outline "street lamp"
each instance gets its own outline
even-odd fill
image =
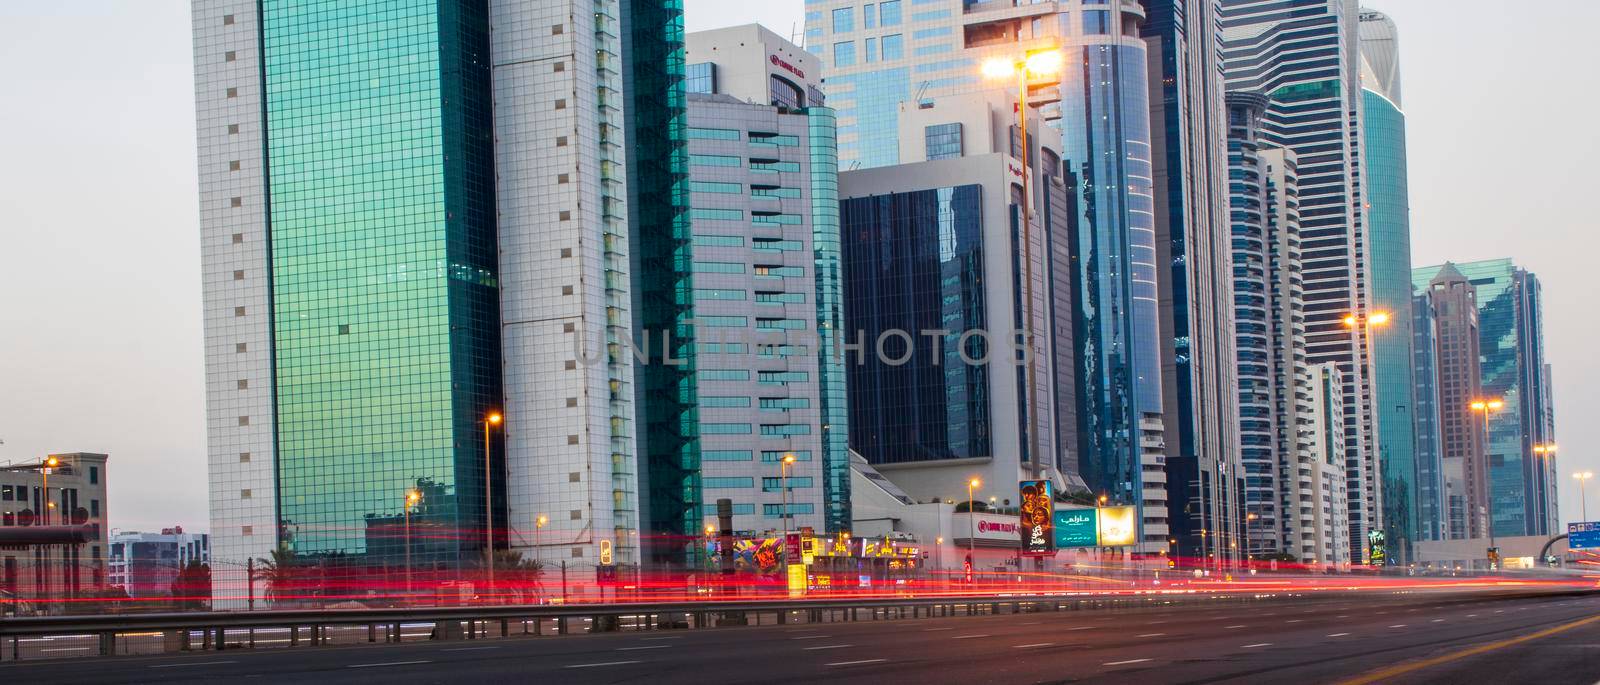
[[[535,559],[537,560],[539,555],[542,550],[542,546],[540,540],[540,535],[543,527],[548,521],[547,516],[540,514],[535,517]]]
[[[1595,473],[1588,471],[1583,472],[1575,472],[1572,477],[1579,481],[1580,493],[1580,500],[1582,504],[1582,514],[1584,521],[1588,521],[1586,506],[1587,502],[1586,489],[1587,482],[1594,477]]]
[[[1471,410],[1482,414],[1482,451],[1483,459],[1481,463],[1486,466],[1488,461],[1489,441],[1489,415],[1504,408],[1503,400],[1497,399],[1481,399],[1472,401],[1468,406]],[[1487,494],[1485,494],[1485,501],[1482,507],[1485,517],[1485,524],[1488,530],[1491,549],[1497,545],[1492,517],[1492,508],[1487,500]],[[1486,478],[1486,474],[1482,474],[1480,469],[1480,474]]]
[[[1023,280],[1027,336],[1026,343],[1030,349],[1026,374],[1028,398],[1026,405],[1030,424],[1029,433],[1029,455],[1033,474],[1037,475],[1041,460],[1039,418],[1036,403],[1038,398],[1036,364],[1032,352],[1035,340],[1034,329],[1035,323],[1031,229],[1031,195],[1029,185],[1031,170],[1029,159],[1030,150],[1027,121],[1028,107],[1028,75],[1049,76],[1061,73],[1064,67],[1064,56],[1061,51],[1053,48],[1025,53],[1021,59],[991,59],[982,65],[982,75],[992,79],[1016,77],[1017,91],[1017,112],[1019,132],[1022,190],[1021,217],[1024,269]]]
[[[495,578],[495,573],[493,561],[493,532],[491,447],[490,434],[491,427],[500,425],[504,418],[497,412],[492,412],[484,419],[485,497],[485,533],[486,537],[485,558],[488,571],[487,580],[488,589],[493,590]]]
[[[416,489],[411,489],[406,492],[404,504],[405,574],[406,591],[409,596],[413,588],[412,579],[411,542],[410,512],[412,508],[418,504],[422,498],[422,493]]]
[[[972,478],[967,482],[968,496],[969,544],[969,552],[968,557],[970,561],[975,555],[975,539],[974,508],[974,490],[981,485],[981,481],[977,478]]]
[[[796,462],[796,456],[792,453],[786,453],[780,463],[780,479],[782,508],[780,514],[783,521],[783,548],[787,557],[787,538],[789,531],[788,489],[787,481],[790,467]]]

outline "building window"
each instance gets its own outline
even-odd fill
[[[89,483],[96,486],[99,482],[99,470],[97,466],[89,466]]]
[[[903,38],[902,34],[890,34],[882,37],[882,59],[885,61],[903,59]]]
[[[760,426],[760,434],[765,437],[788,437],[798,435],[809,435],[812,427],[808,424],[765,424]]]
[[[928,160],[955,158],[962,156],[962,124],[958,122],[925,127],[925,153]]]
[[[846,7],[832,10],[832,29],[833,33],[846,33],[854,30],[854,7]]]
[[[14,489],[12,485],[4,485],[0,487],[0,501],[13,501],[14,497]]]
[[[240,499],[252,499],[252,489],[241,489]]]
[[[1106,10],[1088,10],[1083,13],[1083,21],[1084,35],[1109,35],[1111,31],[1110,11]]]
[[[797,514],[812,514],[815,509],[812,503],[788,503],[788,517],[783,516],[783,505],[779,504],[763,504],[763,515],[768,518],[790,518]]]
[[[748,435],[752,433],[751,425],[747,423],[702,423],[700,427],[700,431],[702,435]]]
[[[801,90],[797,85],[782,77],[772,74],[769,86],[770,104],[777,107],[791,109],[798,109],[806,105]]]
[[[729,489],[754,488],[754,477],[708,477],[702,479],[702,486],[707,489]]]
[[[902,22],[901,4],[901,0],[887,0],[879,4],[879,26],[886,27],[898,25]]]
[[[249,463],[251,460],[251,452],[240,452],[238,461],[241,463]]]
[[[852,41],[846,41],[833,44],[833,65],[835,68],[853,66],[856,62],[856,54],[855,43]]]
[[[867,29],[871,29],[876,27],[877,14],[875,5],[871,3],[863,4],[862,11],[863,28]]]
[[[812,477],[800,476],[791,476],[787,478],[787,489],[791,491],[797,489],[810,488],[814,487],[814,482]],[[784,478],[780,477],[762,477],[762,490],[765,492],[778,492],[784,489]]]
[[[241,536],[253,536],[253,526],[245,525],[241,527]]]
[[[872,63],[877,61],[878,39],[869,37],[864,40],[864,61],[867,63]]]
[[[691,93],[712,94],[716,93],[718,88],[717,67],[715,63],[706,62],[686,65],[685,70],[685,84],[686,92]]]

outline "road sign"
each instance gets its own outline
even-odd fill
[[[1568,524],[1569,549],[1575,550],[1600,548],[1600,522],[1577,522]]]

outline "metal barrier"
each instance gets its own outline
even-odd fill
[[[457,607],[293,610],[19,617],[0,621],[0,661],[40,658],[254,648],[271,643],[292,647],[337,644],[405,642],[408,637],[435,640],[464,640],[626,630],[702,629],[720,626],[843,622],[1086,610],[1124,611],[1197,604],[1225,604],[1344,595],[1328,592],[1236,593],[1217,592],[1143,593],[1118,596],[1055,594],[861,598],[820,600],[710,601],[671,603],[477,606]],[[136,649],[129,640],[156,637]],[[263,632],[286,637],[261,640]],[[407,633],[407,628],[427,631]]]

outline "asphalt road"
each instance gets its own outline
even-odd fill
[[[1358,679],[1386,683],[1595,683],[1600,680],[1600,593],[1477,592],[1465,593],[1376,594],[1366,597],[1116,612],[1090,611],[673,631],[656,631],[457,642],[216,652],[12,663],[0,668],[9,681],[31,683],[211,682],[380,683],[471,682],[708,684],[713,683],[1001,683],[1334,683]]]

